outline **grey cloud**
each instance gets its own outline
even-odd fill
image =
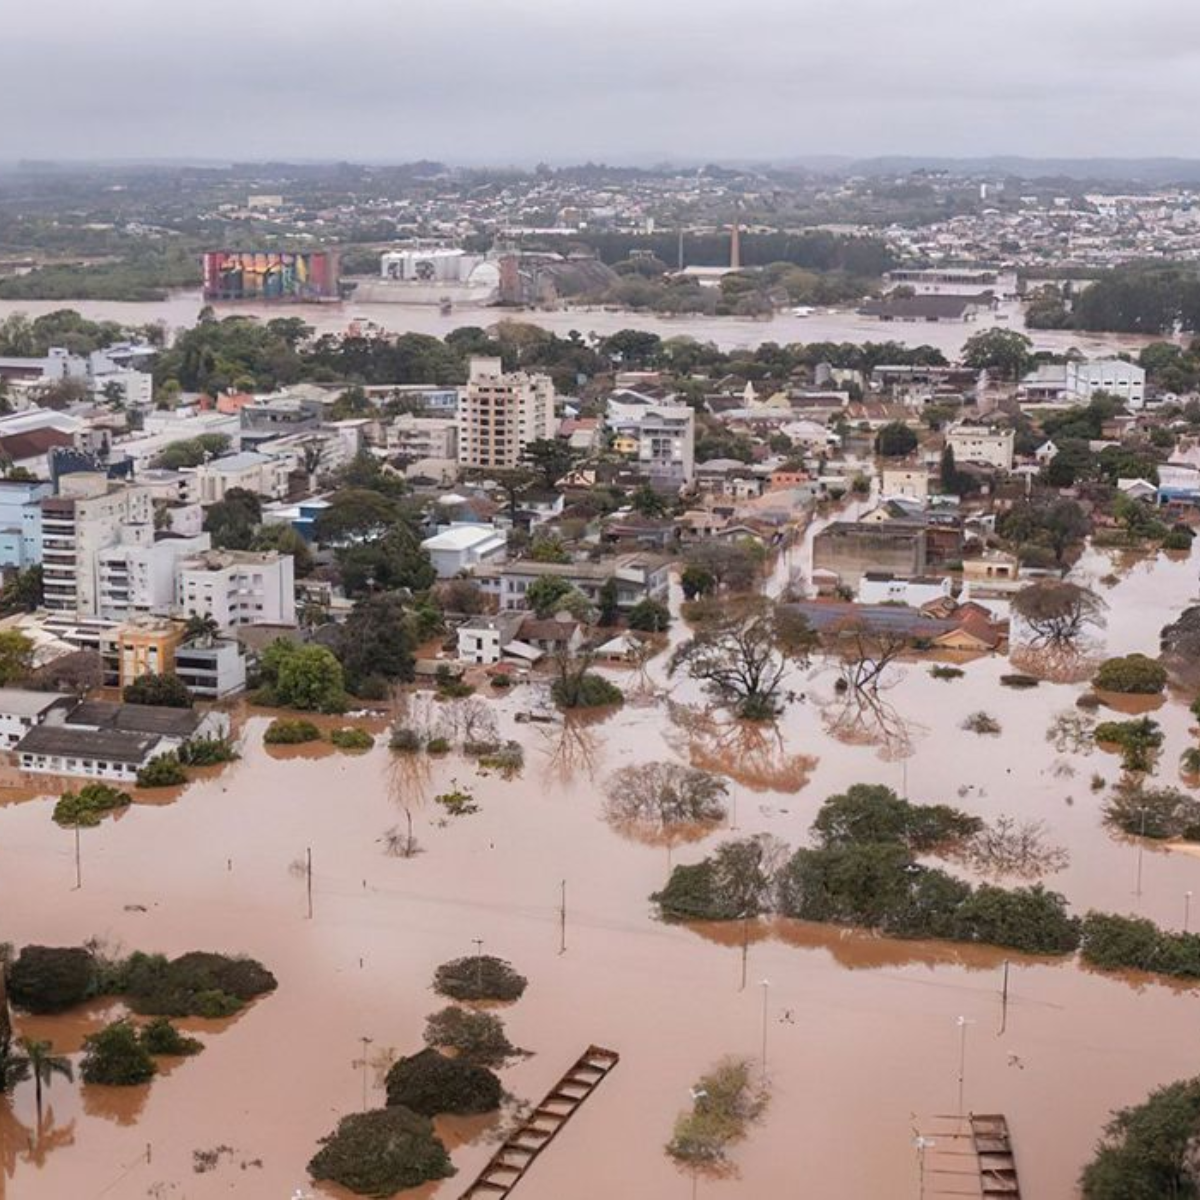
[[[1200,7],[1183,0],[1146,0],[1134,7],[1114,0],[1012,0],[986,5],[950,0],[326,0],[210,0],[205,6],[146,0],[8,1],[5,17],[0,102],[8,116],[0,136],[0,158],[128,156],[442,158],[449,161],[634,160],[667,152],[683,157],[785,157],[801,154],[1200,154],[1193,115],[1200,99]]]

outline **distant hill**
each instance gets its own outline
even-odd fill
[[[1061,179],[1112,183],[1126,181],[1147,184],[1200,184],[1200,160],[1180,158],[1041,158],[1014,156],[965,158],[898,156],[880,156],[871,158],[844,160],[836,166],[831,165],[827,157],[802,158],[796,161],[815,170],[824,170],[841,175],[880,175],[903,174],[918,170],[944,171],[956,175],[1007,175],[1027,179]]]

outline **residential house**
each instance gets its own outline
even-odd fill
[[[490,525],[466,523],[451,523],[434,535],[423,540],[421,545],[429,554],[439,578],[451,578],[472,571],[481,564],[501,564],[507,556],[507,532]]]

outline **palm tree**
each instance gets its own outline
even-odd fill
[[[29,1074],[33,1076],[35,1083],[35,1102],[39,1127],[42,1121],[43,1101],[43,1087],[50,1087],[55,1075],[60,1075],[73,1082],[74,1076],[73,1066],[68,1058],[54,1055],[52,1041],[22,1037],[17,1039],[18,1054],[10,1056],[10,1062],[24,1063]]]
[[[199,615],[194,613],[188,618],[185,628],[185,640],[189,642],[197,641],[206,646],[211,646],[214,640],[220,632],[220,626],[212,615]]]

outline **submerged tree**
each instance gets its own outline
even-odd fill
[[[1089,629],[1100,629],[1104,623],[1105,601],[1088,589],[1068,581],[1047,579],[1036,582],[1016,593],[1011,602],[1012,609],[1032,632],[1035,644],[1059,647],[1075,644]]]
[[[724,801],[729,787],[724,780],[708,772],[670,762],[648,762],[622,768],[607,780],[605,811],[610,823],[651,840],[671,840],[694,828],[703,836],[726,816]]]
[[[790,607],[776,604],[761,596],[732,603],[708,604],[699,615],[699,627],[693,637],[675,650],[668,667],[670,675],[680,671],[705,685],[715,699],[732,707],[740,717],[752,720],[769,720],[779,712],[781,686],[790,662],[806,663],[816,640],[805,618]]]

